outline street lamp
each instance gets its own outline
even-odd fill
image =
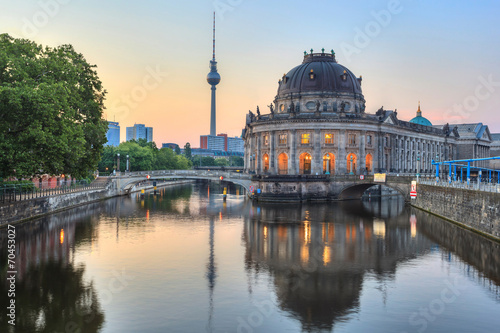
[[[117,153],[117,172],[120,172],[120,155],[121,154]]]
[[[436,182],[439,182],[439,164],[436,164]],[[439,154],[436,154],[436,163],[439,163]]]
[[[417,173],[416,175],[417,179],[417,183],[419,180],[420,173],[419,175],[420,167],[420,155],[418,152],[417,157]]]
[[[328,153],[326,158],[327,160],[327,162],[326,173],[324,174],[329,175],[330,175],[330,156]]]
[[[353,157],[351,153],[350,162],[350,171],[349,175],[354,175],[353,170]]]

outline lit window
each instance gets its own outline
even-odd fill
[[[314,80],[316,76],[316,75],[313,71],[313,70],[312,68],[309,74],[309,78],[310,80]]]
[[[266,135],[264,137],[264,145],[268,145],[269,141],[269,137],[270,136]]]
[[[287,143],[287,134],[280,134],[279,137],[279,144],[282,145],[286,145]]]
[[[356,135],[354,134],[349,134],[348,139],[349,146],[350,145],[356,145]]]
[[[301,144],[309,144],[310,142],[310,134],[308,133],[306,133],[301,135]]]
[[[325,142],[323,143],[328,144],[333,144],[334,142],[334,135],[331,133],[327,133],[329,134],[325,134]]]

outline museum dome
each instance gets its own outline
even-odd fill
[[[354,74],[346,67],[337,63],[333,49],[330,53],[325,53],[323,48],[323,53],[308,53],[304,52],[304,59],[301,65],[297,66],[284,75],[279,82],[278,94],[277,98],[284,98],[291,94],[298,96],[303,93],[314,92],[347,93],[358,99],[363,99],[361,87],[361,78],[356,78]]]
[[[417,116],[410,120],[409,122],[411,123],[420,124],[418,125],[432,126],[432,124],[429,120],[422,116],[422,113],[420,107],[420,101],[419,103],[417,112]]]

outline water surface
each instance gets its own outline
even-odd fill
[[[407,207],[397,198],[359,202],[283,205],[255,204],[245,198],[242,189],[231,187],[227,202],[222,201],[222,188],[217,184],[197,183],[163,189],[159,193],[117,198],[67,211],[28,223],[16,226],[16,327],[8,325],[5,315],[0,320],[0,332],[74,332],[79,328],[84,332],[439,332],[496,332],[500,324],[500,245],[422,212]],[[7,294],[7,232],[0,230],[0,306],[5,309],[9,301]]]

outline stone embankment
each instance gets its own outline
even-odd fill
[[[417,190],[418,194],[416,199],[410,200],[413,206],[450,221],[463,227],[477,232],[497,241],[500,241],[500,193],[481,191],[470,189],[457,188],[418,184]]]
[[[120,195],[115,187],[115,183],[109,182],[104,188],[95,188],[84,191],[74,192],[32,199],[13,202],[0,205],[0,228],[8,224],[17,223],[36,218],[68,209],[108,199]],[[189,183],[193,182],[190,180],[182,180],[180,181],[173,181],[162,183],[158,183],[157,187],[161,187]],[[153,186],[136,186],[136,191],[153,189]]]

